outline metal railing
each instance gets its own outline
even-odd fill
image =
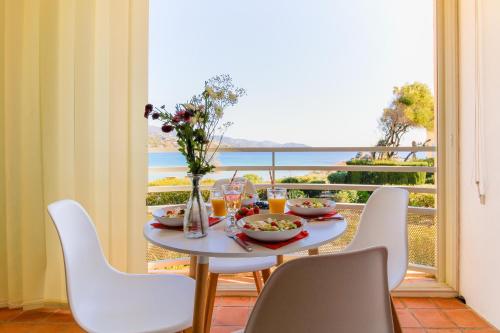
[[[404,172],[416,172],[435,173],[437,169],[433,166],[383,166],[361,165],[276,165],[276,153],[311,152],[323,152],[327,153],[344,152],[397,152],[420,153],[425,152],[432,153],[436,151],[436,147],[269,147],[247,147],[243,148],[220,148],[219,152],[259,153],[266,152],[271,153],[270,165],[246,165],[216,166],[215,172],[230,171],[271,171],[274,178],[277,171],[358,171],[399,173]],[[299,183],[280,183],[279,186],[289,189],[331,191],[347,190],[362,191],[373,191],[384,185],[346,184],[321,184]],[[422,224],[433,227],[437,233],[436,209],[424,207],[409,207],[409,213],[418,218],[413,220],[417,221],[421,215]],[[190,186],[184,185],[177,186],[149,186],[148,193],[179,192],[191,190]],[[395,186],[407,190],[412,193],[420,193],[435,194],[437,188],[433,185],[417,185],[413,186]],[[148,171],[152,174],[159,173],[175,173],[188,171],[186,167],[176,166],[172,167],[150,167]],[[337,203],[337,209],[356,213],[358,217],[365,204]],[[432,273],[436,271],[436,266],[410,262],[411,268]],[[170,260],[163,261],[164,264],[178,264],[185,261],[183,257]],[[153,149],[149,152],[177,152],[173,149]],[[255,185],[257,189],[263,189],[269,187],[269,183],[260,183]],[[208,190],[210,185],[202,186],[202,190]],[[161,206],[149,206],[150,211]],[[411,226],[409,220],[409,228],[411,233]],[[429,251],[434,251],[437,249],[429,249]],[[415,249],[419,251],[424,249]]]

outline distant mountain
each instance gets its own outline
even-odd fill
[[[228,137],[224,137],[222,142],[222,146],[227,147],[262,147],[260,148],[269,147],[308,147],[307,145],[298,143],[283,143],[283,144],[267,140],[260,141],[256,140],[251,140],[236,138]],[[160,127],[154,126],[149,126],[149,136],[148,145],[150,149],[177,149],[178,145],[177,144],[175,135],[171,133],[167,134],[162,132]]]
[[[298,143],[283,143],[283,144],[267,140],[260,141],[243,139],[228,137],[223,137],[223,143],[231,147],[308,147],[307,145]]]

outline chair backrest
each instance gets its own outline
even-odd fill
[[[257,193],[256,189],[253,183],[245,178],[241,177],[237,177],[233,180],[236,181],[245,181],[245,193],[256,195]],[[215,182],[213,186],[213,188],[219,189],[221,190],[222,189],[222,185],[230,183],[230,179],[224,178],[226,179],[220,179]]]
[[[408,201],[408,193],[405,189],[395,188],[383,187],[376,190],[370,197],[362,213],[357,233],[353,240],[346,249],[346,251],[358,250],[369,247],[380,246],[386,247],[388,251],[388,279],[390,291],[398,286],[404,278],[408,267],[408,246],[407,223]]]
[[[244,332],[249,333],[291,332],[298,333],[320,333],[324,332],[355,333],[367,332],[376,333],[392,333],[393,329],[389,290],[387,284],[387,251],[383,246],[359,251],[328,255],[305,257],[290,261],[278,267],[268,280],[255,305]]]
[[[63,200],[52,203],[48,207],[48,211],[53,221],[59,236],[63,251],[66,275],[67,289],[68,297],[72,311],[78,316],[79,310],[84,308],[90,304],[95,304],[99,299],[101,287],[106,288],[113,279],[116,271],[109,265],[104,256],[101,248],[95,228],[89,216],[85,210],[78,202],[71,200]]]

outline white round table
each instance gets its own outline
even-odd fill
[[[337,220],[307,223],[304,228],[309,232],[309,236],[275,250],[252,243],[253,251],[248,252],[241,247],[224,233],[225,220],[211,227],[206,237],[195,239],[186,239],[182,231],[155,228],[150,224],[156,222],[153,220],[146,223],[143,230],[145,238],[150,242],[160,247],[173,251],[197,256],[195,301],[193,317],[193,333],[204,333],[205,296],[207,289],[208,261],[210,257],[222,257],[239,258],[260,257],[280,255],[302,251],[316,249],[320,246],[336,239],[345,232],[347,225],[346,220]]]

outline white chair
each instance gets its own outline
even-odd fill
[[[359,251],[330,255],[303,257],[283,264],[277,268],[267,282],[254,307],[244,331],[246,333],[271,333],[278,332],[311,333],[336,332],[343,333],[394,333],[387,280],[387,251],[383,246]]]
[[[263,257],[239,259],[240,258],[209,258],[209,280],[208,297],[206,307],[206,320],[205,329],[208,333],[210,329],[218,279],[220,274],[235,274],[248,272],[252,272],[256,286],[257,292],[260,293],[262,286],[262,282],[260,272],[262,272],[262,279],[266,282],[270,275],[270,268],[277,264],[277,259],[274,255],[270,257]],[[246,193],[251,193],[256,196],[258,195],[253,183],[243,178],[235,178],[235,181],[245,181],[246,183],[245,189]],[[230,179],[219,179],[213,186],[213,188],[221,188],[222,185],[229,183]]]
[[[88,214],[80,204],[71,200],[62,200],[49,205],[48,210],[58,232],[64,255],[68,297],[71,310],[78,324],[88,332],[176,332],[184,330],[192,326],[192,317],[194,298],[195,281],[189,277],[169,275],[125,274],[112,268],[103,255],[95,229]]]
[[[407,224],[408,200],[408,193],[405,189],[387,187],[383,187],[376,190],[370,197],[362,213],[357,233],[351,243],[346,247],[345,251],[349,251],[360,250],[368,247],[383,246],[387,248],[388,252],[388,279],[389,289],[392,290],[398,286],[403,280],[406,274],[408,263],[408,247]]]
[[[370,197],[362,213],[357,233],[351,243],[346,247],[345,251],[353,251],[376,246],[383,246],[387,248],[388,252],[388,286],[391,291],[397,287],[404,279],[408,266],[408,246],[407,223],[408,201],[408,191],[398,188],[383,187],[376,190]],[[391,297],[391,302],[395,329],[397,333],[402,331]]]

